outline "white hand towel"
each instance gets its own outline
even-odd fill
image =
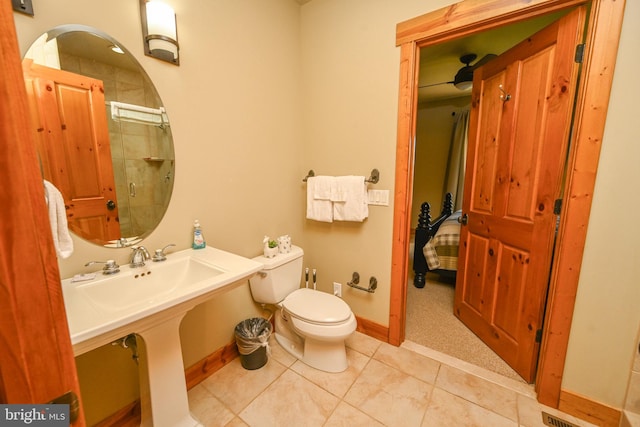
[[[332,195],[335,191],[336,181],[335,177],[331,176],[316,176],[312,177],[313,195],[314,199],[319,200],[331,200]],[[308,178],[307,182],[309,182],[309,178]]]
[[[318,176],[307,178],[307,218],[313,220],[324,222],[333,222],[333,204],[330,199],[331,189],[333,185],[334,177]]]
[[[64,202],[62,195],[58,189],[50,182],[44,180],[45,197],[48,205],[48,211],[53,239],[57,255],[61,258],[68,258],[73,252],[73,242],[69,232],[68,227]]]
[[[368,217],[368,206],[367,187],[364,176],[344,176],[340,177],[336,177],[336,194],[345,201],[334,201],[333,206],[333,219],[337,221],[356,221],[361,222]]]

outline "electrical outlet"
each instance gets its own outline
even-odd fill
[[[333,294],[341,298],[342,296],[342,284],[337,282],[333,282]]]

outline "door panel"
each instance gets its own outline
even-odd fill
[[[580,7],[475,71],[469,134],[469,145],[463,210],[468,216],[468,224],[461,229],[461,244],[454,310],[457,316],[527,381],[533,381],[539,345],[536,341],[536,332],[541,328],[556,224],[553,203],[560,193],[578,65],[573,62],[574,47],[580,42],[584,12]]]
[[[478,131],[478,153],[476,159],[476,179],[474,183],[477,187],[474,193],[474,198],[470,200],[474,211],[490,214],[494,211],[494,198],[495,182],[498,164],[498,143],[499,131],[502,117],[501,110],[501,106],[495,103],[483,104],[478,107],[483,111],[479,116],[481,122]],[[484,90],[492,93],[498,91],[498,87],[502,84],[504,77],[504,73],[498,73],[482,83]]]
[[[35,64],[25,61],[24,70],[32,120],[37,140],[38,151],[43,165],[43,176],[59,189],[64,198],[69,228],[79,234],[97,236],[96,243],[121,238],[117,207],[108,210],[107,205],[108,200],[116,201],[116,194],[103,86],[101,81],[72,73]],[[90,230],[92,234],[82,234],[82,230]]]

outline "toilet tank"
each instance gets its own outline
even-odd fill
[[[292,245],[289,253],[279,254],[272,258],[267,258],[261,255],[252,259],[261,263],[265,266],[254,277],[250,279],[250,287],[253,299],[258,303],[275,304],[281,302],[290,293],[299,288],[301,279],[303,258],[303,250],[299,247]]]

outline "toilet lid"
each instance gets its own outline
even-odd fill
[[[351,315],[351,309],[343,300],[333,295],[323,292],[306,288],[302,288],[293,292],[286,297],[282,303],[286,311],[298,318],[309,322],[326,324],[331,323],[340,323],[348,320]]]

